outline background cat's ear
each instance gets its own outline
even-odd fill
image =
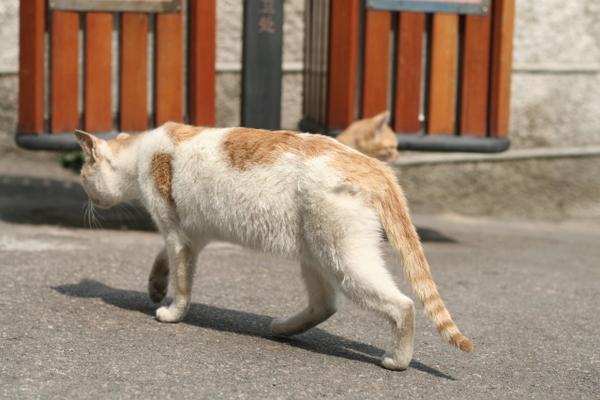
[[[75,130],[75,134],[76,138],[85,154],[95,160],[97,159],[97,150],[100,140],[89,134],[85,132],[79,130]]]
[[[122,132],[117,135],[116,139],[124,139],[130,136],[129,134],[125,133]]]
[[[384,132],[386,127],[389,123],[390,115],[389,111],[385,111],[371,118],[372,122],[373,133],[373,137],[379,135]]]

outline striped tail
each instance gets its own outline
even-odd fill
[[[459,331],[442,300],[430,272],[417,232],[409,217],[405,196],[393,177],[386,176],[388,182],[384,183],[382,196],[374,201],[374,205],[380,217],[384,229],[391,245],[401,258],[405,274],[416,296],[423,306],[426,314],[433,323],[442,337],[454,346],[466,352],[472,352],[474,347],[471,341]]]

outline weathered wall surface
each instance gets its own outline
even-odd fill
[[[17,80],[16,73],[18,66],[18,16],[19,4],[18,0],[2,0],[0,3],[0,142],[8,140],[14,130],[16,122],[17,100]]]
[[[600,2],[596,0],[548,0],[544,1],[516,0],[517,12],[514,41],[511,122],[511,139],[515,147],[555,147],[600,144]]]
[[[600,218],[600,156],[594,156],[550,157],[503,160],[489,160],[413,165],[396,165],[395,169],[408,199],[412,212],[429,214],[450,213],[475,216],[517,217],[531,219]]]

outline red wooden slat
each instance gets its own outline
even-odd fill
[[[489,82],[490,48],[491,16],[466,16],[465,21],[462,81],[461,100],[460,134],[465,135],[485,137],[487,133],[488,117],[488,94]]]
[[[112,103],[111,99],[112,87],[112,72],[111,68],[112,54],[112,37],[113,15],[108,13],[87,13],[85,17],[85,57],[84,88],[84,129],[89,132],[107,132],[112,130]]]
[[[327,124],[330,129],[343,129],[353,121],[355,117],[356,88],[358,44],[359,10],[361,4],[360,0],[331,0],[330,30],[328,72],[328,90],[327,111],[328,119]]]
[[[189,104],[190,122],[195,125],[215,126],[216,110],[215,103],[216,99],[215,88],[216,73],[215,69],[216,49],[216,0],[211,0],[189,1],[189,27],[190,31],[189,44]]]
[[[389,72],[390,46],[391,12],[381,11],[367,11],[365,16],[364,41],[364,45],[362,105],[362,118],[371,117],[388,109]]]
[[[453,134],[455,128],[456,86],[458,50],[458,15],[450,14],[434,14],[433,19],[431,38],[430,80],[429,85],[428,134]]]
[[[57,12],[52,13],[50,66],[51,70],[51,113],[50,120],[51,132],[72,132],[79,127],[78,94],[78,68],[79,64],[78,55],[79,23],[79,14],[74,12]]]
[[[183,23],[182,14],[157,14],[156,19],[156,90],[155,94],[156,114],[156,127],[169,121],[182,122],[184,114],[183,99],[184,94],[183,87],[184,58],[183,49]]]
[[[410,13],[399,13],[399,30],[397,44],[397,52],[398,56],[395,95],[394,126],[394,130],[399,133],[421,133],[421,122],[419,118],[421,103],[421,85],[423,77],[422,69],[423,47],[423,38],[425,27],[425,13]]]
[[[509,130],[510,96],[514,23],[515,5],[514,0],[494,0],[492,3],[493,10],[492,57],[492,68],[490,80],[490,135],[494,137],[507,137]]]
[[[121,17],[121,67],[120,80],[121,84],[120,97],[120,130],[129,132],[142,131],[148,129],[147,86],[147,77],[148,59],[147,51],[148,41],[147,37],[148,27],[148,14],[123,13]]]
[[[45,0],[21,0],[20,4],[19,65],[19,108],[18,131],[22,133],[41,133],[44,129],[44,43],[45,21]]]

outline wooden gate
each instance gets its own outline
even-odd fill
[[[72,134],[76,128],[92,133],[139,132],[158,126],[167,121],[187,122],[197,125],[213,126],[215,122],[215,38],[216,16],[215,0],[189,1],[187,9],[173,13],[148,13],[76,12],[50,9],[47,0],[20,0],[20,46],[18,144],[27,148],[78,148]]]
[[[391,125],[398,134],[401,148],[425,150],[485,151],[504,151],[508,146],[510,84],[514,9],[514,0],[493,0],[489,16],[380,11],[365,10],[361,0],[307,0],[306,20],[304,98],[302,129],[334,135],[356,119],[372,116],[388,109],[392,117]]]

